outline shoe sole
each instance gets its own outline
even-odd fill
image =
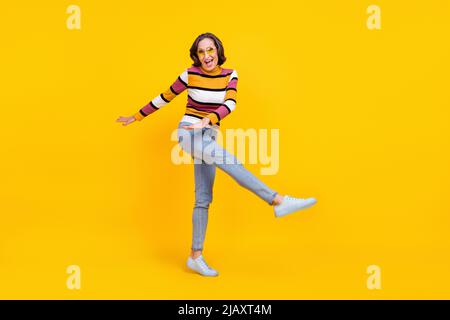
[[[219,275],[219,273],[218,273],[214,275],[207,275],[203,274],[193,267],[191,267],[187,262],[187,266],[189,270],[193,271],[197,274],[205,277],[215,277]]]
[[[290,212],[279,215],[275,214],[275,217],[279,218],[296,212],[301,210],[306,209],[316,204],[317,202],[317,200],[315,200],[315,201],[309,204],[299,208]]]

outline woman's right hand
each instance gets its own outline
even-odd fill
[[[125,117],[121,116],[115,121],[118,122],[123,122],[123,124],[121,125],[125,126],[132,123],[133,122],[137,120],[133,117],[135,116]]]

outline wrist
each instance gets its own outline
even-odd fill
[[[144,118],[139,112],[135,114],[134,113],[133,117],[136,121],[140,121]]]
[[[206,117],[202,119],[203,124],[209,124],[210,123],[210,119],[207,117]]]
[[[205,117],[208,118],[210,120],[210,124],[212,125],[216,124],[219,120],[217,115],[214,113],[210,113]]]

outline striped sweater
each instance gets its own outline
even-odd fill
[[[181,121],[192,123],[199,122],[203,117],[208,117],[213,125],[220,125],[220,121],[235,109],[236,101],[238,75],[236,70],[230,69],[225,69],[217,66],[215,70],[208,72],[199,67],[192,66],[184,70],[167,90],[156,97],[143,107],[134,116],[135,119],[140,121],[152,113],[158,110],[167,104],[186,89],[188,90],[187,103],[185,113]]]

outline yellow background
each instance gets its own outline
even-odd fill
[[[450,5],[448,1],[233,1],[222,2],[154,1],[46,1],[5,1],[1,7],[1,144],[0,298],[89,299],[93,298],[154,299],[345,299],[450,298],[449,215],[450,165],[449,58]],[[278,128],[280,132],[280,169],[275,176],[260,176],[258,164],[246,166],[276,191],[300,197],[313,196],[319,200],[313,209],[275,220],[271,207],[233,181],[225,172],[217,171],[204,254],[208,262],[221,273],[218,278],[205,278],[187,271],[185,264],[191,241],[191,217],[194,198],[193,166],[176,166],[170,161],[171,135],[185,111],[186,91],[165,107],[139,123],[124,127],[115,120],[120,116],[128,116],[165,90],[191,62],[188,51],[196,36],[211,31],[222,40],[228,60],[222,67],[236,69],[239,74],[237,109],[223,122],[223,128]],[[81,7],[81,30],[68,30],[66,8],[72,3]],[[381,269],[382,290],[367,290],[367,266],[378,265]],[[382,30],[369,30],[366,26],[368,5],[380,5]],[[68,290],[66,284],[68,265],[81,266],[81,290]]]

